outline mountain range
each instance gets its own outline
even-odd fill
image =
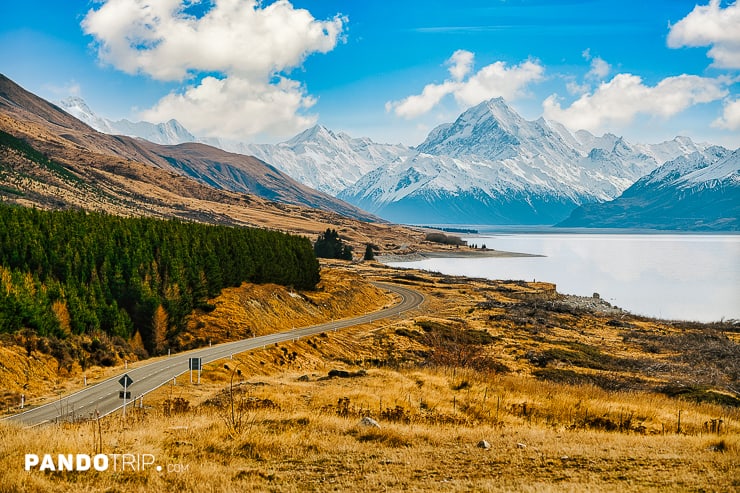
[[[155,124],[143,121],[133,122],[126,119],[122,119],[115,121],[99,116],[93,112],[82,98],[76,97],[69,97],[59,102],[59,106],[74,117],[98,131],[106,134],[121,135],[140,138],[150,142],[165,145],[175,145],[190,142],[198,142],[198,139],[176,120],[172,119],[165,123]]]
[[[740,230],[740,149],[733,152],[721,147],[712,146],[701,152],[695,152],[672,160],[636,182],[617,198],[608,202],[587,204],[576,209],[559,226],[574,227],[598,227],[641,228],[702,231]]]
[[[317,125],[280,144],[251,144],[207,139],[210,143],[239,154],[252,155],[274,166],[303,184],[334,196],[387,220],[402,223],[534,224],[574,224],[568,218],[578,207],[609,202],[619,197],[641,178],[678,158],[694,155],[706,156],[712,146],[683,137],[656,144],[633,144],[613,134],[597,136],[583,130],[572,133],[561,124],[543,119],[528,121],[511,109],[502,98],[496,98],[466,110],[453,122],[441,125],[431,131],[425,141],[416,147],[375,143],[367,138],[357,138]],[[165,144],[197,139],[174,120],[160,125],[100,119],[78,98],[64,103],[102,131],[129,131],[143,138],[156,127],[156,134]],[[218,186],[230,186],[200,170],[194,176]],[[701,196],[711,210],[715,187],[703,187],[711,191]],[[708,221],[721,228],[733,221]],[[729,214],[721,208],[715,212],[720,216]],[[614,227],[620,226],[612,221],[606,221]]]
[[[199,143],[159,145],[138,138],[100,133],[59,107],[27,91],[0,73],[0,200],[6,203],[46,209],[74,208],[101,211],[124,216],[146,216],[212,223],[268,228],[314,237],[330,227],[340,231],[343,238],[358,250],[371,241],[383,251],[395,251],[403,245],[415,245],[424,239],[424,232],[386,223],[351,205],[299,183],[284,173],[256,158],[231,153]]]
[[[541,118],[535,121],[526,121],[499,98],[484,102],[466,111],[454,122],[436,127],[416,150],[416,154],[396,161],[361,178],[357,183],[340,193],[339,197],[390,220],[416,222],[423,220],[425,211],[442,223],[497,224],[552,224],[564,220],[573,209],[583,204],[608,201],[618,196],[639,178],[654,170],[666,159],[707,148],[705,144],[696,144],[686,137],[651,146],[638,146],[612,135],[596,137],[584,131],[573,135],[561,125],[550,123]]]

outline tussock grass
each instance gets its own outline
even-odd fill
[[[695,391],[732,396],[732,374],[714,366],[709,380],[701,368],[701,341],[707,342],[713,353],[732,359],[737,342],[720,334],[691,335],[707,329],[593,311],[560,299],[553,311],[544,302],[553,299],[552,285],[467,280],[417,272],[403,280],[428,294],[424,307],[401,318],[317,336],[234,356],[234,360],[206,365],[201,385],[164,386],[147,398],[147,405],[128,414],[125,423],[116,415],[97,422],[24,430],[0,424],[0,491],[464,491],[732,491],[740,488],[737,471],[740,442],[740,409],[721,400],[691,399],[685,394],[660,391],[684,381]],[[185,472],[129,471],[122,473],[46,473],[22,470],[24,453],[93,453],[102,449],[103,453],[154,453],[158,463],[188,466]],[[386,271],[374,264],[359,275],[383,276]],[[360,426],[363,417],[375,418],[381,428]],[[237,365],[243,374],[228,386]],[[347,294],[346,304],[364,297]],[[483,439],[491,445],[487,450],[476,446]],[[327,378],[346,373],[354,378]]]
[[[635,491],[704,489],[724,492],[737,487],[735,468],[739,447],[738,416],[726,416],[727,428],[720,434],[703,433],[699,422],[724,410],[704,403],[683,407],[681,434],[674,433],[676,402],[666,396],[614,394],[592,386],[570,387],[512,375],[490,378],[478,373],[446,369],[404,370],[371,369],[363,379],[298,381],[296,373],[251,377],[241,387],[249,398],[274,402],[274,408],[245,408],[244,426],[235,435],[228,429],[218,405],[206,404],[192,390],[211,396],[223,390],[223,382],[206,370],[201,388],[179,387],[177,396],[191,402],[187,412],[165,414],[161,403],[172,398],[172,389],[163,389],[150,399],[150,407],[131,412],[125,422],[118,417],[102,420],[103,453],[153,453],[158,463],[188,465],[186,472],[128,471],[124,473],[47,473],[22,471],[23,454],[31,450],[47,453],[95,453],[97,437],[93,423],[40,428],[30,434],[17,428],[0,425],[0,441],[4,448],[1,491],[174,491],[261,491],[392,490],[426,491],[437,488],[446,491],[609,491],[624,485]],[[618,412],[655,423],[662,421],[669,428],[654,434],[634,430],[608,431],[598,427],[566,426],[588,412],[594,416],[612,416]],[[367,415],[376,418],[382,428],[361,428],[358,417]],[[410,420],[392,419],[381,411],[402,408]],[[453,384],[463,377],[470,387],[456,391]],[[353,412],[345,413],[337,403],[345,397]],[[475,445],[484,438],[492,445],[489,451]]]

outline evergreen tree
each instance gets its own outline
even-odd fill
[[[314,250],[317,257],[324,258],[337,259],[352,260],[352,247],[344,243],[335,229],[328,228],[325,232],[319,235],[314,245]]]
[[[375,260],[375,257],[374,252],[375,248],[373,244],[367,243],[363,259],[366,261],[370,261]]]
[[[153,352],[165,347],[167,334],[176,334],[186,326],[188,317],[194,308],[210,306],[207,298],[217,296],[223,288],[247,282],[272,282],[302,289],[314,289],[319,280],[319,265],[309,239],[271,231],[159,220],[150,218],[125,218],[90,212],[70,211],[49,212],[0,204],[0,333],[15,333],[27,329],[40,336],[63,338],[72,334],[103,332],[126,340],[137,334],[144,347]]]

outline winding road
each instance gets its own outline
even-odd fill
[[[396,285],[376,282],[374,286],[393,292],[402,298],[401,302],[391,307],[360,316],[297,329],[213,346],[180,353],[121,373],[111,378],[50,403],[3,419],[12,422],[16,422],[26,426],[34,426],[62,420],[84,420],[113,413],[123,407],[123,402],[118,393],[124,389],[118,380],[125,374],[133,381],[127,388],[134,400],[171,381],[178,376],[189,371],[189,358],[201,358],[202,365],[239,353],[277,343],[296,339],[320,333],[373,322],[386,318],[399,315],[408,310],[418,307],[425,299],[422,294],[414,290]],[[135,404],[131,401],[127,401],[127,406]]]

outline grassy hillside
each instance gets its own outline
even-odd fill
[[[182,382],[160,388],[122,421],[119,415],[92,422],[42,428],[31,433],[0,425],[0,443],[5,443],[0,490],[65,491],[71,488],[93,491],[333,491],[462,491],[730,491],[740,487],[736,472],[740,446],[740,408],[736,389],[740,356],[737,327],[731,324],[690,324],[635,317],[600,300],[559,295],[552,284],[475,280],[384,268],[373,263],[350,268],[338,262],[324,265],[335,277],[308,302],[319,308],[332,299],[361,311],[388,303],[388,298],[363,286],[363,280],[382,279],[410,286],[426,294],[427,303],[399,318],[325,334],[240,355],[205,367],[200,386]],[[28,453],[152,454],[165,469],[90,473],[23,472],[23,454]],[[220,308],[196,321],[222,335],[232,326],[224,320],[257,308],[287,329],[294,319],[282,309],[299,299],[289,293],[229,292],[212,302]],[[363,416],[376,419],[381,428],[360,426]],[[340,294],[359,289],[355,297]]]
[[[274,284],[255,284],[245,283],[238,287],[225,288],[217,298],[209,300],[214,309],[207,312],[198,309],[188,321],[187,327],[171,341],[174,346],[185,349],[283,331],[289,323],[295,326],[310,325],[361,314],[381,308],[392,301],[371,285],[360,282],[356,275],[325,268],[322,272],[322,279],[313,291],[301,291]],[[23,394],[27,405],[37,405],[57,398],[59,394],[80,389],[86,376],[88,384],[93,384],[123,370],[124,361],[133,366],[147,363],[138,359],[130,344],[121,345],[121,341],[102,332],[94,332],[71,338],[66,348],[79,357],[72,359],[57,351],[52,351],[54,345],[47,339],[34,337],[35,342],[29,354],[26,334],[0,334],[0,413],[15,412]]]

